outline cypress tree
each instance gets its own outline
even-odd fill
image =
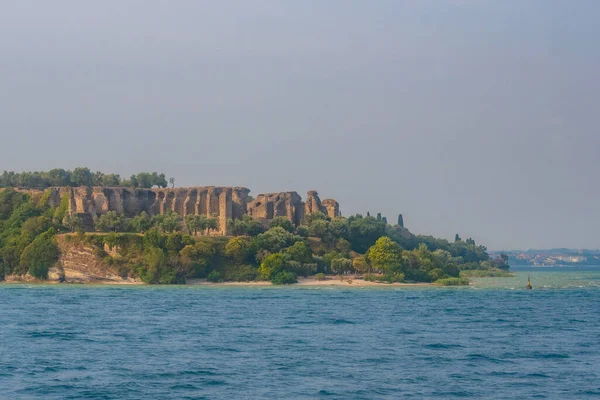
[[[398,217],[398,225],[402,227],[404,227],[404,223],[402,214],[399,214]]]

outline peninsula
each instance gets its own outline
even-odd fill
[[[142,172],[124,181],[116,174],[91,173],[86,167],[71,171],[59,170],[28,173],[5,172],[0,178],[0,278],[9,281],[49,281],[53,282],[178,284],[206,279],[211,282],[231,281],[236,282],[264,281],[279,284],[297,283],[299,277],[312,277],[316,281],[331,280],[334,274],[340,281],[356,279],[372,282],[396,283],[401,282],[447,285],[468,284],[466,276],[502,273],[509,268],[504,254],[492,259],[484,246],[476,245],[473,239],[462,240],[457,234],[454,241],[413,234],[405,227],[402,215],[391,225],[382,214],[341,216],[339,202],[332,199],[321,200],[316,191],[308,191],[305,200],[295,191],[259,194],[254,198],[245,187],[203,187],[175,188],[173,177],[169,188],[164,174]]]

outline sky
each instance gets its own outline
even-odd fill
[[[559,247],[600,248],[599,176],[600,146],[600,2],[593,0],[373,0],[293,0],[213,1],[105,0],[100,2],[4,0],[0,6],[0,170],[42,170],[82,166],[126,176],[138,171],[159,171],[176,178],[176,186],[246,186],[253,194],[293,190],[305,197],[308,190],[316,189],[321,197],[338,199],[343,215],[380,212],[392,222],[402,212],[406,226],[414,233],[453,239],[456,232],[494,250]]]

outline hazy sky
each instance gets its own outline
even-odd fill
[[[495,249],[562,246],[600,248],[599,176],[600,144],[600,1],[594,0],[440,0],[234,1],[164,0],[42,1],[4,0],[0,4],[0,170],[30,170],[84,166],[129,177],[132,172],[157,170],[176,177],[177,185],[248,186],[254,193],[295,190],[305,197],[306,190],[317,189],[322,199],[332,197],[340,202],[343,214],[381,212],[393,222],[401,211],[408,229],[451,239],[457,232]]]

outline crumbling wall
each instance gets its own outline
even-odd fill
[[[188,215],[204,215],[217,218],[219,225],[216,234],[227,235],[227,220],[232,219],[240,219],[245,215],[249,215],[267,225],[274,217],[287,217],[294,225],[299,225],[306,214],[322,212],[333,218],[339,215],[339,204],[333,199],[321,201],[316,191],[308,192],[306,204],[296,191],[260,194],[252,202],[247,201],[250,190],[242,187],[209,187],[136,189],[119,187],[72,187],[48,188],[48,204],[54,207],[59,206],[63,196],[68,196],[69,213],[78,215],[83,219],[86,230],[93,230],[93,216],[105,214],[112,211],[131,217],[144,212],[153,215],[175,212],[184,217]]]
[[[322,206],[325,210],[325,214],[329,216],[330,218],[334,218],[340,216],[339,205],[339,204],[336,200],[332,199],[326,199],[322,201]]]

